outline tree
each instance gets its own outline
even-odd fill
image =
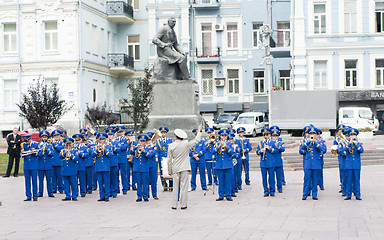
[[[44,79],[40,82],[40,76],[35,85],[31,85],[28,89],[27,93],[23,94],[21,102],[17,104],[20,110],[20,115],[28,121],[32,128],[36,128],[41,130],[46,128],[50,125],[54,124],[73,106],[68,107],[67,103],[63,100],[61,100],[56,83],[48,87],[45,83]]]
[[[141,133],[147,128],[149,121],[149,116],[151,109],[151,103],[153,98],[152,94],[153,84],[149,81],[152,75],[149,69],[145,69],[145,76],[137,81],[133,81],[129,82],[128,87],[132,95],[131,99],[123,99],[122,102],[127,105],[120,111],[127,113],[129,117],[133,120],[135,132],[139,132]]]
[[[119,119],[116,115],[106,109],[106,105],[105,103],[101,106],[97,105],[92,107],[87,106],[87,111],[86,109],[85,117],[93,127],[95,127],[99,132],[101,124],[102,125],[111,125],[117,123]]]

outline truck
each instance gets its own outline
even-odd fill
[[[282,129],[286,130],[293,135],[301,135],[303,127],[312,124],[320,129],[327,130],[334,132],[338,124],[341,123],[360,129],[366,129],[368,128],[375,132],[379,130],[379,122],[369,107],[359,107],[355,106],[339,107],[338,92],[335,90],[320,90],[318,91],[275,91],[271,92],[271,109],[270,124],[277,125]]]

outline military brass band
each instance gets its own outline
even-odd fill
[[[148,202],[151,196],[158,200],[157,183],[160,174],[163,191],[173,191],[173,183],[167,168],[168,146],[174,141],[166,136],[169,130],[165,125],[152,132],[135,137],[133,129],[126,131],[125,126],[107,127],[106,132],[94,132],[95,140],[90,139],[87,129],[83,128],[70,138],[65,131],[55,130],[50,133],[45,130],[39,133],[40,143],[32,141],[31,134],[24,135],[20,154],[24,159],[24,166],[26,197],[25,201],[37,201],[38,197],[43,197],[45,183],[48,196],[54,198],[57,192],[65,194],[63,201],[77,201],[79,194],[82,198],[98,189],[100,202],[108,202],[110,198],[116,198],[119,193],[125,194],[131,190],[136,190],[137,202]],[[201,190],[210,190],[210,186],[218,185],[218,201],[226,200],[231,201],[242,188],[244,183],[250,185],[249,165],[250,153],[253,149],[250,141],[244,136],[245,128],[241,127],[237,129],[222,129],[216,134],[212,128],[204,129],[207,136],[190,149],[191,181],[191,190],[195,191],[198,185],[196,178],[199,172]],[[360,188],[361,154],[364,150],[357,137],[359,130],[339,124],[330,152],[338,157],[339,165],[341,193],[348,201],[354,193],[356,199],[361,200]],[[280,135],[279,126],[261,129],[263,139],[256,144],[256,153],[260,158],[260,167],[264,197],[274,197],[277,193],[282,193],[285,180],[283,165],[283,155],[286,146]],[[304,139],[300,142],[299,151],[303,158],[304,179],[302,201],[311,196],[313,200],[318,200],[318,187],[324,191],[323,177],[324,155],[327,151],[326,143],[321,137],[322,131],[311,124],[303,129]],[[197,136],[198,129],[191,131]]]

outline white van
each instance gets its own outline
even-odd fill
[[[362,129],[369,128],[373,131],[378,131],[379,127],[379,121],[374,115],[371,109],[367,107],[342,107],[340,108],[339,109],[339,124],[343,124],[358,129]]]
[[[239,127],[244,127],[245,129],[245,135],[251,135],[255,137],[257,133],[261,133],[261,129],[265,127],[265,117],[264,113],[260,112],[247,112],[239,115],[233,127],[236,131]]]

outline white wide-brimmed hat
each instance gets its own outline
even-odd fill
[[[177,137],[184,139],[187,138],[187,133],[184,131],[180,129],[176,129],[175,128],[174,133]]]

